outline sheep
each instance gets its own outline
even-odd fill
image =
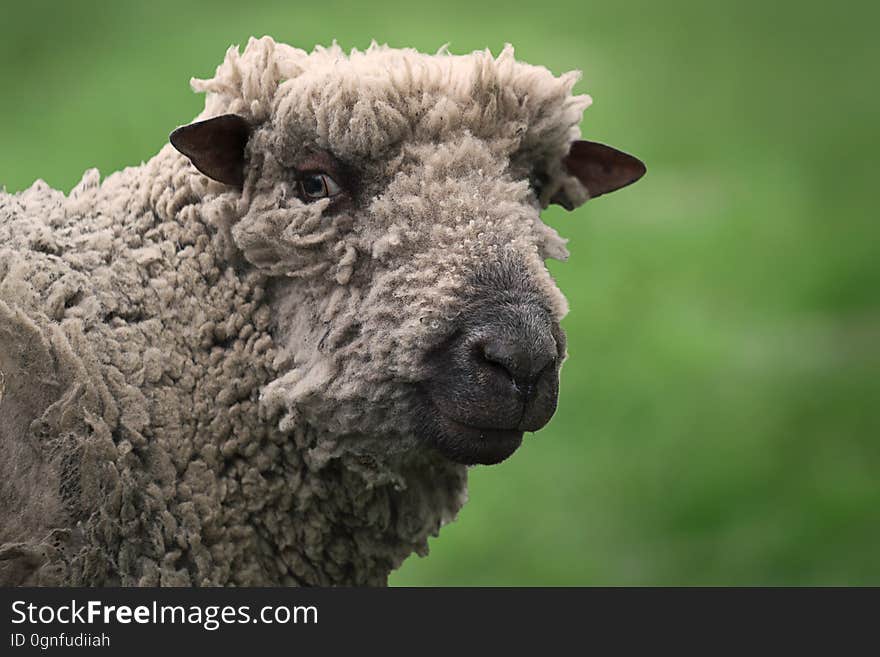
[[[591,98],[571,93],[579,73],[561,75],[514,60],[514,51],[430,55],[375,44],[346,54],[336,45],[307,52],[263,37],[229,50],[213,78],[190,82],[206,99],[204,111],[147,162],[101,178],[94,168],[66,196],[39,180],[22,193],[0,195],[0,583],[6,585],[148,586],[269,585],[382,585],[410,553],[427,553],[427,539],[455,517],[466,498],[466,467],[503,461],[555,412],[565,338],[559,323],[567,303],[544,265],[546,258],[566,259],[565,241],[538,216],[551,202],[570,208],[636,181],[646,171],[640,160],[610,147],[580,139],[579,121]]]

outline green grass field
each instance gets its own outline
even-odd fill
[[[583,124],[584,135],[636,153],[648,163],[648,176],[634,187],[590,203],[571,215],[553,207],[546,220],[570,239],[571,261],[550,264],[573,309],[564,322],[570,341],[558,412],[550,425],[501,466],[471,470],[470,503],[431,545],[431,557],[410,559],[390,580],[395,585],[880,584],[880,218],[876,209],[880,107],[878,5],[840,3],[675,1],[500,3],[283,2],[261,3],[204,2],[11,3],[3,0],[0,28],[0,185],[17,192],[39,178],[67,191],[89,166],[108,172],[146,160],[161,147],[171,129],[195,116],[203,100],[188,90],[189,76],[209,76],[229,45],[263,33],[305,48],[337,39],[344,47],[366,47],[371,39],[433,51],[448,41],[453,53],[513,43],[520,58],[560,73],[577,67],[585,72],[577,90],[595,97]]]

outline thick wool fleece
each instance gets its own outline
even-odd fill
[[[94,169],[66,196],[39,181],[23,193],[0,197],[0,583],[69,585],[378,584],[412,552],[426,553],[426,539],[453,518],[465,499],[465,469],[444,459],[419,441],[413,391],[424,378],[424,354],[443,340],[450,322],[467,307],[474,274],[488,263],[509,260],[541,295],[557,321],[565,312],[565,301],[544,267],[545,257],[566,257],[563,242],[537,213],[560,188],[577,204],[588,194],[561,166],[589,98],[570,94],[577,75],[562,75],[514,61],[513,52],[430,55],[378,46],[346,56],[337,46],[308,53],[265,39],[251,40],[243,54],[232,48],[213,79],[192,83],[208,95],[202,118],[239,113],[253,125],[242,191],[208,180],[169,145],[145,164],[100,178]],[[335,211],[327,199],[306,205],[297,197],[291,166],[316,151],[329,151],[356,173],[357,189],[349,206]]]

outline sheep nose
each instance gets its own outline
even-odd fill
[[[491,308],[475,317],[446,353],[448,359],[439,366],[445,370],[441,377],[450,402],[445,408],[463,423],[474,426],[536,431],[547,423],[555,410],[558,387],[558,368],[560,356],[564,351],[561,330],[545,309],[528,303],[509,303]]]
[[[423,414],[432,444],[450,458],[459,463],[496,463],[508,457],[520,445],[524,433],[537,431],[548,423],[557,406],[560,363],[565,353],[565,335],[558,323],[546,308],[527,299],[519,302],[508,296],[504,301],[483,304],[479,311],[467,315],[447,341],[429,354],[430,376],[422,386],[427,404]]]
[[[536,381],[543,371],[557,359],[557,345],[549,334],[534,336],[527,335],[521,336],[511,335],[505,331],[503,335],[491,337],[477,347],[477,355],[485,364],[504,371],[518,391],[527,398],[532,395]]]

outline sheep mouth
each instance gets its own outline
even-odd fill
[[[430,404],[431,409],[422,423],[422,435],[430,445],[451,461],[465,465],[492,465],[502,462],[514,453],[522,443],[524,431],[515,427],[511,429],[473,426],[455,419],[439,411],[434,404]]]

